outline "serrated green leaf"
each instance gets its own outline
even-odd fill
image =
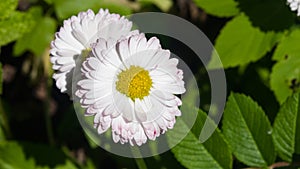
[[[237,7],[238,3],[236,1],[232,0],[221,0],[223,1],[217,0],[194,0],[197,6],[205,10],[206,13],[216,16],[221,17],[231,17],[237,15],[239,12],[239,8]]]
[[[273,137],[276,149],[280,157],[284,160],[291,162],[292,160],[293,153],[300,153],[300,93],[298,93],[291,96],[284,102],[279,111],[276,118],[275,119],[273,133]]]
[[[213,134],[206,142],[202,143],[198,140],[200,130],[203,126],[207,117],[207,116],[204,112],[200,111],[197,120],[196,124],[194,126],[196,127],[195,132],[189,132],[185,138],[178,144],[172,150],[177,160],[184,166],[191,169],[193,168],[198,169],[228,169],[232,168],[232,158],[228,146],[218,128]],[[188,129],[187,125],[181,118],[177,118],[177,121],[175,125],[174,129],[167,132],[167,136],[169,145],[174,145],[178,139],[182,138]],[[213,123],[211,120],[208,122]]]
[[[10,15],[16,8],[18,4],[18,0],[3,0],[5,1],[1,1],[0,6],[0,20],[4,19],[10,16]]]
[[[0,46],[6,45],[7,44],[21,37],[25,33],[30,32],[33,27],[35,23],[35,22],[31,14],[27,13],[17,12],[19,11],[15,11],[10,14],[10,17],[0,21]]]
[[[253,27],[247,16],[243,14],[237,16],[226,24],[226,26],[222,29],[220,34],[217,38],[215,46],[216,50],[217,51],[222,62],[224,68],[234,67],[247,64],[258,60],[264,56],[268,51],[270,51],[277,41],[279,35],[273,32],[269,32],[265,33],[261,31],[257,28]],[[217,53],[213,52],[212,58],[209,63],[208,66],[209,69],[221,68],[222,66],[219,62]]]
[[[237,159],[247,165],[253,167],[265,167],[271,164],[275,161],[275,149],[272,140],[271,134],[272,128],[268,119],[261,107],[249,97],[245,96],[246,95],[232,93],[229,97],[225,110],[223,117],[223,127],[222,127],[224,134],[227,139],[232,150]]]
[[[47,47],[50,46],[50,43],[53,38],[56,28],[56,22],[53,18],[47,17],[41,18],[42,13],[39,13],[40,19],[37,18],[36,20],[38,23],[32,31],[26,34],[21,38],[17,40],[17,42],[14,46],[14,55],[16,56],[20,55],[26,51],[27,50],[31,51],[32,52],[37,56],[41,56]]]
[[[283,103],[286,99],[289,95],[290,96],[300,90],[300,57],[292,57],[288,56],[287,60],[282,60],[275,64],[272,69],[272,72],[270,77],[270,81],[271,89],[275,94],[276,97],[279,102],[279,103]]]
[[[0,142],[0,168],[3,169],[35,169],[34,161],[31,159],[27,160],[21,147],[21,146],[14,142]]]
[[[300,29],[294,29],[281,39],[276,49],[272,58],[273,60],[277,60],[277,61],[285,59],[287,56],[296,57],[300,57],[300,49],[298,45],[295,44],[298,44],[300,37]]]

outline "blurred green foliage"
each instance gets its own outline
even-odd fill
[[[56,30],[56,21],[52,18],[47,16],[43,17],[42,14],[43,11],[41,7],[33,7],[27,12],[30,13],[33,17],[34,15],[34,19],[36,22],[35,27],[29,32],[25,34],[20,38],[19,38],[14,46],[14,51],[13,51],[15,56],[19,56],[25,52],[26,51],[30,51],[36,56],[40,56],[44,53],[45,49],[49,47],[49,43],[53,38],[53,36]]]

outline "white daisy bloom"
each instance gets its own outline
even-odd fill
[[[53,69],[56,71],[53,77],[56,81],[56,85],[62,92],[67,93],[71,96],[72,86],[72,82],[73,70],[76,65],[80,59],[86,57],[91,49],[91,45],[96,42],[97,39],[102,38],[106,40],[111,39],[116,42],[120,38],[129,34],[134,34],[139,33],[135,31],[131,32],[132,22],[121,16],[117,14],[110,14],[108,10],[100,9],[96,15],[92,10],[87,10],[87,12],[80,12],[77,16],[73,16],[69,19],[65,20],[63,25],[60,29],[55,35],[55,40],[52,40],[50,54],[51,52],[51,62],[53,65]]]
[[[290,7],[292,11],[297,11],[297,15],[300,16],[300,0],[287,0],[287,2]]]
[[[145,34],[138,34],[118,42],[111,47],[108,41],[99,40],[87,59],[83,64],[81,69],[84,75],[83,79],[78,82],[78,89],[75,94],[80,98],[81,107],[86,108],[86,115],[94,116],[94,126],[100,134],[106,131],[111,127],[113,140],[115,143],[119,142],[123,144],[128,142],[132,145],[141,145],[147,142],[147,139],[154,140],[159,136],[169,129],[172,129],[176,121],[175,117],[181,115],[181,111],[178,108],[182,103],[180,99],[173,94],[183,94],[185,90],[182,70],[177,69],[178,59],[170,58],[170,51],[161,48],[159,40],[154,37],[147,41]],[[107,49],[103,50],[104,45]]]

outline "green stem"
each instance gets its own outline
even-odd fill
[[[135,146],[131,148],[132,153],[134,158],[135,158],[135,161],[139,169],[147,169],[147,166],[143,158],[138,158],[136,157],[141,157],[141,155],[140,151],[138,147]]]
[[[144,162],[143,158],[135,158],[136,163],[139,169],[147,169],[147,167],[145,161]]]

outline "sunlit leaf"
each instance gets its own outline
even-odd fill
[[[273,163],[275,159],[275,150],[271,136],[272,128],[268,119],[261,107],[249,97],[245,96],[246,95],[232,93],[229,97],[225,110],[223,117],[223,126],[222,128],[225,135],[234,154],[238,160],[249,166],[254,167],[265,167]]]
[[[19,38],[25,33],[29,32],[33,27],[35,23],[35,22],[31,14],[27,13],[17,12],[19,11],[15,11],[10,14],[10,17],[7,18],[3,20],[0,20],[0,46],[6,45],[7,44]]]
[[[203,126],[207,117],[207,116],[204,112],[200,111],[195,125],[194,125],[197,129],[193,132],[189,132],[185,138],[178,144],[172,150],[177,160],[184,166],[191,169],[193,168],[198,169],[228,169],[232,168],[232,158],[228,146],[223,137],[219,129],[216,130],[213,134],[206,142],[202,143],[199,140],[200,130]],[[174,129],[167,132],[168,141],[170,145],[175,144],[178,139],[183,137],[188,127],[186,123],[182,119],[178,118],[176,123]],[[213,123],[213,121],[209,120],[210,123]]]
[[[1,1],[0,6],[0,20],[4,19],[10,16],[10,14],[14,11],[18,4],[18,0],[3,0],[5,1]]]
[[[253,27],[250,22],[246,15],[242,14],[228,22],[222,30],[217,38],[215,46],[216,50],[218,53],[224,67],[225,68],[233,67],[247,64],[258,60],[264,56],[268,51],[270,51],[277,41],[279,35],[273,32],[268,32],[266,33],[261,31],[257,28]],[[213,53],[212,58],[207,67],[211,69],[217,68],[221,68],[223,66],[219,64],[217,53]]]
[[[37,56],[41,56],[45,50],[50,44],[51,40],[53,39],[56,28],[56,21],[53,19],[49,17],[42,17],[42,9],[40,8],[35,8],[33,12],[35,19],[38,24],[33,28],[31,32],[26,33],[23,37],[17,40],[17,42],[14,47],[14,55],[18,56],[25,52],[27,50],[31,51],[32,52]]]
[[[272,59],[277,61],[285,59],[287,56],[296,57],[300,57],[300,48],[297,44],[299,43],[300,35],[300,29],[294,29],[285,36],[283,36],[278,45],[275,51]]]
[[[129,15],[132,13],[132,8],[129,6],[125,4],[119,4],[115,2],[113,3],[106,0],[102,3],[100,5],[98,9],[98,11],[100,7],[103,8],[109,9],[110,13],[116,13],[124,16]]]
[[[280,103],[283,103],[286,99],[287,97],[300,90],[300,57],[297,56],[293,57],[288,56],[287,59],[283,60],[280,61],[273,66],[272,72],[270,78],[271,78],[270,82],[271,88],[274,92],[277,99]]]
[[[172,0],[138,0],[138,2],[143,3],[150,3],[154,4],[158,7],[164,12],[166,12],[171,8],[173,4]]]
[[[60,165],[55,167],[55,169],[77,169],[77,167],[72,163],[68,160],[64,163],[66,164]]]
[[[60,19],[65,19],[73,15],[77,15],[78,13],[82,11],[86,11],[88,9],[93,7],[94,6],[98,6],[99,1],[97,0],[85,0],[84,4],[82,1],[83,0],[53,0],[54,5],[56,14]]]
[[[55,8],[56,15],[57,15],[59,19],[64,19],[68,18],[73,15],[77,15],[79,12],[84,11],[91,9],[95,11],[93,12],[98,12],[100,8],[107,8],[111,11],[109,12],[117,13],[123,15],[127,15],[131,13],[131,8],[121,3],[121,1],[117,1],[99,0],[85,0],[84,3],[80,0],[53,0],[53,1]]]
[[[300,93],[297,93],[287,99],[283,104],[276,118],[274,123],[273,136],[275,145],[279,155],[281,158],[289,162],[293,161],[292,160],[293,153],[300,153]]]
[[[25,155],[21,147],[21,146],[14,142],[0,142],[0,168],[3,169],[35,169],[35,167],[33,159],[26,159]]]
[[[236,6],[238,5],[236,1],[232,0],[195,0],[193,1],[197,4],[196,5],[203,9],[209,14],[220,17],[229,17],[237,15],[239,12],[239,8]]]

